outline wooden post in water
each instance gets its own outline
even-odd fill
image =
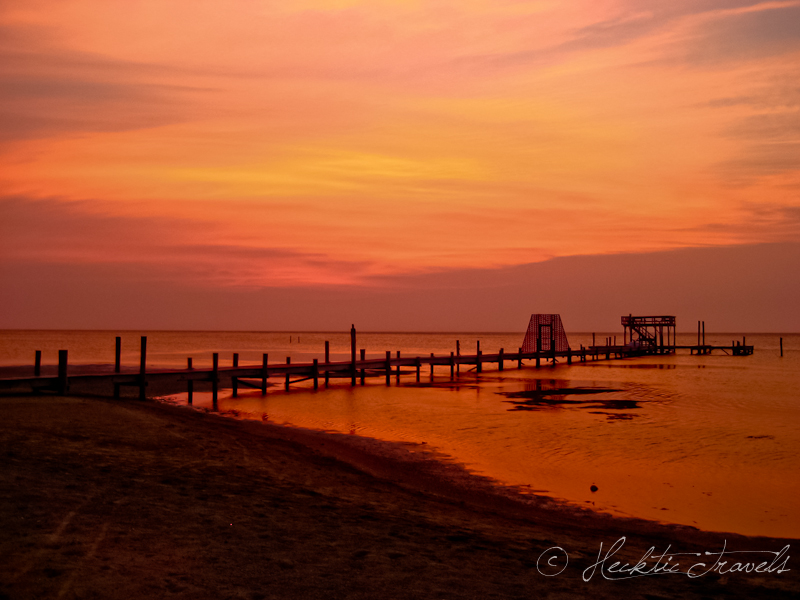
[[[699,347],[701,344],[701,322],[702,321],[698,320],[698,327],[697,338],[698,354],[699,352]]]
[[[314,390],[318,389],[319,370],[318,365],[318,359],[314,358],[313,361],[312,373]]]
[[[480,347],[480,340],[477,340],[477,345],[476,368],[476,372],[481,374],[482,370],[482,355]]]
[[[452,350],[450,354],[450,359],[449,363],[450,367],[450,374],[452,380],[454,378],[455,368],[455,364],[454,353]]]
[[[385,371],[386,369],[385,378],[386,386],[390,386],[391,374],[391,351],[386,351],[385,356]]]
[[[353,323],[351,327],[351,385],[354,386],[356,385],[356,330]]]
[[[218,385],[219,381],[218,377],[219,359],[219,353],[212,353],[212,400],[213,410],[218,410]]]
[[[235,375],[231,377],[232,391],[232,397],[238,397],[238,379]],[[238,365],[239,353],[233,353],[233,367],[238,369]]]
[[[522,349],[521,346],[518,350],[518,369],[522,367]]]
[[[416,381],[419,382],[420,380],[420,375],[421,361],[419,357],[416,357],[415,361],[416,373]]]
[[[193,400],[193,385],[194,381],[191,379],[187,379],[187,403],[192,406]],[[187,357],[187,370],[193,370],[192,357]]]
[[[401,367],[399,363],[399,361],[397,366],[396,373],[396,383],[399,384],[401,372]],[[400,351],[396,351],[396,358],[399,360],[401,357],[401,353]]]
[[[456,356],[459,357],[461,356],[460,351],[460,340],[456,340]],[[456,366],[456,373],[460,375],[460,361]]]
[[[702,321],[702,343],[704,347],[706,345],[705,336],[705,323],[706,322]]]
[[[262,353],[262,370],[261,375],[262,395],[266,395],[267,391],[268,367],[268,353]]]
[[[139,385],[139,400],[146,400],[146,388],[147,384],[146,379],[146,359],[147,337],[142,335],[141,339],[140,362]]]
[[[430,375],[432,379],[434,375],[434,366],[433,361],[431,361],[430,366]],[[431,353],[430,356],[432,360],[434,357],[434,353]]]
[[[68,350],[59,350],[58,375],[57,386],[57,390],[60,395],[65,395],[68,390],[68,378],[67,374],[68,368]]]
[[[286,363],[287,367],[285,375],[285,390],[289,392],[290,380],[290,373],[288,367],[291,363],[291,357],[287,355],[286,359]]]
[[[360,384],[363,386],[365,383],[365,368],[364,370],[363,365],[362,363],[362,367],[360,370]],[[362,362],[365,361],[365,349],[360,349],[360,359]]]
[[[121,337],[117,335],[115,346],[115,373],[119,373],[121,370]]]
[[[502,371],[504,370],[504,350],[502,347],[499,352],[499,356],[498,361],[499,370]]]
[[[783,357],[783,339],[784,338],[780,337],[780,357]]]
[[[568,347],[567,352],[567,364],[570,365],[572,364],[572,355],[571,348]]]
[[[34,376],[38,378],[41,374],[41,358],[42,354],[41,350],[36,350],[35,353]]]
[[[325,364],[327,365],[330,361],[330,346],[329,341],[325,341]],[[326,368],[325,373],[325,386],[328,387],[330,377],[328,368]]]

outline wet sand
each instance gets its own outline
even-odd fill
[[[693,580],[682,574],[661,574],[620,581],[605,580],[598,570],[587,583],[581,576],[605,549],[625,535],[626,545],[613,559],[635,563],[652,546],[659,552],[718,552],[722,549],[776,552],[793,541],[706,532],[636,520],[624,520],[563,507],[546,499],[518,502],[512,494],[494,494],[488,482],[423,457],[408,460],[352,438],[232,419],[150,401],[44,396],[0,396],[0,512],[4,522],[0,538],[0,600],[7,598],[512,598],[800,598],[800,577],[791,557],[785,565],[791,572],[708,574]],[[558,545],[568,553],[569,562],[559,575],[546,577],[563,566],[563,555],[555,551],[556,567],[548,567],[543,552]],[[683,566],[699,561],[679,559]]]

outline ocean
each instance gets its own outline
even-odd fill
[[[800,334],[783,334],[783,358],[780,354],[779,334],[747,334],[746,342],[756,347],[753,356],[729,356],[721,352],[695,357],[684,351],[671,355],[536,367],[530,361],[520,369],[508,362],[503,372],[488,364],[480,375],[463,366],[459,377],[451,381],[448,367],[438,367],[432,377],[424,366],[419,384],[411,373],[387,386],[383,377],[367,379],[366,385],[351,387],[349,380],[332,380],[330,387],[313,391],[310,382],[298,384],[285,393],[281,381],[274,381],[265,397],[258,391],[241,391],[237,399],[224,389],[219,400],[219,412],[270,422],[400,443],[407,453],[419,443],[468,470],[524,493],[538,494],[605,513],[749,535],[800,537],[800,520],[795,509],[800,492]],[[324,341],[330,341],[331,360],[349,359],[350,332],[194,332],[0,331],[0,366],[32,364],[35,350],[42,350],[44,364],[56,363],[58,349],[69,349],[71,365],[113,363],[115,336],[123,336],[123,364],[138,365],[140,335],[148,335],[148,368],[184,367],[190,355],[196,367],[210,366],[212,352],[220,352],[220,365],[229,365],[233,351],[240,354],[240,365],[259,364],[265,351],[272,362],[307,362],[324,356]],[[459,340],[462,354],[474,354],[478,340],[484,354],[516,351],[522,344],[524,333],[358,333],[358,347],[366,349],[367,357],[382,358],[387,350],[407,356],[450,355]],[[706,344],[721,345],[743,340],[741,334],[706,333]],[[567,333],[572,348],[591,344],[592,333]],[[210,392],[195,392],[195,408],[211,409]],[[697,334],[678,334],[678,344],[696,344]],[[614,334],[621,343],[621,332],[597,332],[598,343]],[[186,403],[185,393],[163,398],[167,402]]]

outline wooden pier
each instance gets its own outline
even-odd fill
[[[705,345],[703,335],[697,345],[683,346],[671,345],[659,344],[653,347],[632,342],[621,345],[614,344],[614,338],[606,338],[605,343],[574,349],[559,350],[556,344],[550,344],[548,350],[506,352],[503,348],[492,354],[483,354],[478,340],[476,355],[462,355],[460,342],[456,341],[456,350],[446,355],[404,357],[398,351],[394,357],[388,350],[382,358],[366,358],[364,349],[356,353],[356,334],[354,326],[351,330],[351,358],[347,361],[330,361],[329,343],[325,342],[325,358],[321,363],[317,358],[309,363],[292,363],[288,356],[285,363],[269,363],[269,354],[263,354],[260,364],[239,365],[239,354],[234,353],[229,366],[221,366],[218,353],[212,354],[212,368],[194,368],[190,357],[185,369],[148,370],[146,365],[147,337],[142,337],[138,369],[122,368],[120,358],[120,337],[116,341],[116,354],[112,373],[111,366],[75,367],[70,374],[67,350],[60,350],[57,371],[48,366],[49,374],[42,374],[41,353],[37,350],[31,375],[22,373],[23,368],[12,368],[16,373],[0,378],[0,390],[67,393],[72,385],[82,389],[90,386],[96,394],[119,397],[123,388],[135,388],[140,399],[146,398],[148,386],[163,388],[168,385],[175,393],[185,389],[191,405],[196,383],[200,382],[211,388],[212,398],[215,408],[220,388],[231,389],[235,398],[241,388],[259,389],[265,395],[269,386],[281,385],[287,391],[295,384],[312,381],[314,390],[318,389],[321,381],[326,388],[332,379],[349,380],[351,385],[364,384],[366,378],[382,377],[389,386],[393,378],[398,384],[401,376],[414,376],[416,382],[420,382],[423,367],[428,367],[433,378],[435,368],[444,369],[453,380],[460,375],[464,366],[479,374],[489,364],[501,371],[509,367],[523,368],[523,361],[531,361],[536,368],[550,364],[610,360],[687,350],[692,354],[709,354],[714,350],[737,356],[753,354],[753,346],[747,346],[744,339],[729,346]]]

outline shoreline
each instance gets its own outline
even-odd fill
[[[348,440],[348,436],[226,417],[165,403],[83,397],[1,396],[0,453],[5,456],[2,513],[13,516],[0,539],[4,554],[13,558],[0,567],[0,594],[10,598],[49,595],[80,597],[93,590],[103,597],[318,597],[536,597],[545,592],[561,597],[617,597],[623,590],[632,597],[793,597],[800,589],[798,572],[710,574],[696,580],[679,575],[618,582],[595,578],[584,582],[582,574],[596,559],[601,543],[605,549],[624,535],[627,545],[618,555],[634,562],[650,548],[680,552],[717,552],[726,544],[729,551],[776,551],[798,540],[724,534],[570,508],[548,499],[525,497],[526,502],[490,491],[495,485],[454,465],[428,459],[402,460]],[[554,546],[566,549],[570,563],[558,577],[543,577],[536,564],[541,553]]]

